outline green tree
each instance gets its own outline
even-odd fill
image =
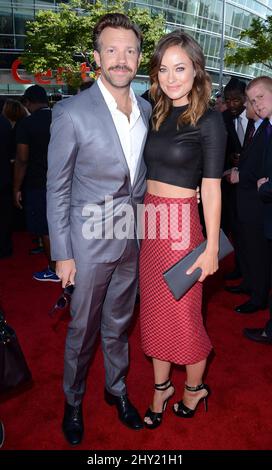
[[[40,11],[34,21],[27,22],[26,29],[26,35],[25,50],[20,59],[28,72],[33,73],[45,72],[50,69],[56,72],[58,68],[64,69],[63,75],[68,85],[75,87],[81,82],[80,63],[86,62],[90,64],[93,62],[93,55],[92,32],[94,26],[101,16],[110,12],[126,13],[142,30],[144,37],[143,58],[140,71],[147,74],[149,60],[155,45],[164,33],[165,29],[165,21],[163,15],[151,15],[148,10],[138,8],[126,9],[126,0],[111,0],[106,3],[100,0],[92,4],[85,0],[70,0],[68,4],[60,4],[57,11]]]
[[[240,35],[240,39],[248,38],[251,44],[247,46],[238,46],[237,43],[231,42],[227,43],[228,50],[226,56],[225,61],[227,65],[235,64],[236,65],[250,65],[256,63],[262,64],[272,70],[272,16],[268,16],[266,20],[258,18],[254,18],[249,28],[243,31]]]

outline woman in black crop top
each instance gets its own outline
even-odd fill
[[[140,257],[140,282],[142,347],[145,353],[153,359],[155,390],[152,404],[147,410],[144,421],[147,428],[155,428],[161,424],[164,410],[169,398],[175,393],[170,377],[171,363],[185,364],[187,375],[182,399],[173,406],[174,413],[180,417],[192,417],[200,400],[206,402],[210,390],[202,381],[208,355],[212,347],[203,324],[201,311],[202,297],[202,281],[218,269],[218,245],[221,204],[220,182],[223,169],[226,137],[224,124],[220,113],[210,110],[208,106],[211,88],[210,80],[205,71],[205,62],[202,50],[192,37],[181,31],[175,31],[160,39],[151,61],[151,95],[155,105],[153,112],[152,125],[147,141],[144,154],[147,170],[147,193],[145,199],[145,214],[144,235]],[[196,187],[200,182],[207,236],[207,248],[188,272],[200,267],[202,271],[200,279],[178,302],[174,299],[163,279],[163,272],[188,253],[203,240],[202,229],[199,220],[196,196]]]

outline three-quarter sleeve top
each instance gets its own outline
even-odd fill
[[[185,110],[187,106],[180,106],[171,108],[170,113],[157,131],[152,128],[149,132],[144,153],[144,157],[147,167],[147,179],[159,181],[181,187],[192,189],[196,189],[201,178],[221,178],[223,171],[225,155],[226,133],[224,122],[220,113],[212,109],[208,109],[199,120],[196,126],[188,125],[181,125],[177,128],[177,121],[180,114]]]

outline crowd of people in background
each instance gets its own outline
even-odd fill
[[[227,234],[231,235],[235,249],[235,266],[233,271],[226,276],[227,280],[240,280],[239,284],[225,286],[227,291],[235,295],[243,293],[249,296],[248,300],[242,304],[235,307],[235,312],[239,314],[250,314],[269,307],[271,312],[271,304],[269,297],[271,286],[271,232],[268,228],[272,222],[271,203],[269,199],[269,176],[271,179],[271,168],[269,164],[271,157],[271,143],[270,124],[272,112],[271,100],[272,88],[272,79],[268,77],[257,77],[247,84],[236,78],[232,78],[223,91],[227,108],[223,113],[228,135],[224,174],[222,184],[223,203],[222,220],[222,225]],[[244,334],[249,339],[265,343],[272,344],[271,325],[269,321],[265,328],[245,329]],[[266,188],[266,198],[262,195]]]

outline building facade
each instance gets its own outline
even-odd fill
[[[220,64],[221,60],[220,55],[221,40],[223,31],[224,44],[228,41],[233,41],[238,42],[242,45],[248,43],[239,39],[240,33],[249,27],[253,18],[259,17],[263,19],[272,14],[272,0],[141,0],[128,2],[130,7],[135,5],[149,8],[152,13],[163,13],[166,19],[168,32],[177,28],[181,28],[193,36],[200,44],[204,52],[206,59],[206,67],[210,74],[213,82],[214,88],[218,87],[219,81]],[[243,78],[250,79],[256,76],[266,74],[272,74],[267,68],[258,64],[253,66],[225,67],[223,70],[223,83],[228,81],[230,75],[236,75]]]
[[[167,32],[177,28],[182,28],[194,37],[201,45],[205,53],[207,69],[211,75],[214,88],[218,88],[220,65],[220,50],[222,31],[225,41],[231,40],[238,41],[241,31],[249,27],[253,18],[257,16],[265,19],[267,15],[272,15],[272,0],[136,0],[127,2],[128,8],[136,6],[149,9],[153,13],[162,13],[166,19]],[[24,48],[25,22],[35,18],[36,13],[42,9],[55,9],[60,2],[55,0],[0,0],[0,94],[22,93],[25,87],[30,85],[16,80],[14,63]],[[228,81],[230,75],[235,75],[249,79],[262,74],[269,74],[269,70],[263,66],[258,65],[223,68],[223,82]],[[143,77],[139,77],[136,86],[138,92],[144,91],[147,86],[147,80]],[[61,91],[57,84],[47,85],[48,91],[56,92]],[[35,82],[35,78],[24,76],[24,80]],[[223,5],[225,13],[225,21],[223,21]],[[90,0],[93,4],[96,0]]]

